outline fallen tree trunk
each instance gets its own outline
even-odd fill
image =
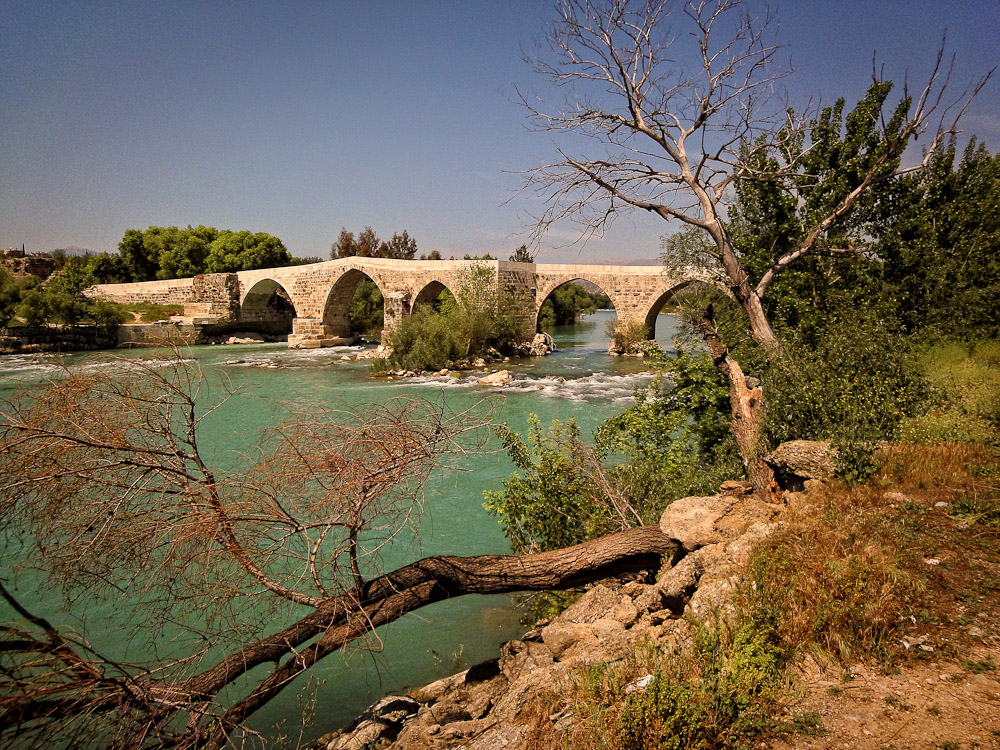
[[[438,556],[424,558],[322,604],[317,610],[281,632],[252,645],[186,682],[180,692],[193,696],[212,696],[235,678],[262,663],[273,662],[292,653],[245,697],[231,706],[211,728],[195,730],[200,736],[179,744],[221,746],[231,731],[277,694],[299,674],[358,637],[423,606],[465,594],[495,594],[569,588],[629,572],[658,571],[664,556],[674,557],[681,551],[680,543],[663,534],[657,526],[632,529],[561,550],[519,556],[495,555],[470,557]],[[300,650],[302,643],[318,635],[316,642]]]

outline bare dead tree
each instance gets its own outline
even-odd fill
[[[340,411],[314,410],[266,434],[251,468],[233,474],[209,466],[198,444],[198,426],[215,409],[198,407],[202,378],[180,359],[165,367],[123,360],[114,369],[74,373],[47,388],[15,396],[0,406],[0,515],[9,544],[4,558],[43,572],[87,624],[85,601],[128,597],[122,639],[134,643],[126,662],[97,651],[85,637],[38,614],[7,583],[0,581],[0,595],[19,620],[0,629],[0,741],[35,747],[93,742],[110,747],[221,747],[245,734],[244,721],[322,658],[423,605],[468,593],[498,593],[568,587],[624,571],[658,568],[660,557],[678,548],[657,529],[638,529],[574,548],[540,555],[426,558],[389,573],[380,569],[380,550],[410,527],[420,511],[423,487],[431,471],[482,447],[492,416],[488,402],[457,413],[422,400],[402,399]],[[291,623],[272,633],[274,621]]]
[[[528,171],[525,188],[541,198],[546,208],[533,222],[536,239],[556,222],[575,222],[583,238],[601,234],[619,213],[638,209],[701,231],[708,238],[701,252],[715,265],[746,315],[751,339],[774,354],[780,347],[761,302],[775,279],[787,268],[810,254],[851,255],[860,252],[856,246],[836,247],[825,241],[831,229],[850,215],[864,194],[875,186],[925,164],[954,132],[968,105],[993,73],[988,73],[970,90],[950,102],[943,97],[952,72],[940,50],[927,83],[917,92],[904,85],[900,105],[887,112],[883,107],[890,85],[873,72],[877,105],[868,115],[877,138],[862,151],[861,167],[836,202],[811,220],[795,247],[774,260],[755,284],[727,232],[724,205],[737,179],[772,182],[794,193],[801,178],[813,121],[809,110],[798,116],[776,99],[774,86],[789,72],[776,65],[778,46],[769,35],[770,16],[753,17],[742,0],[560,0],[558,17],[547,39],[549,46],[530,60],[536,71],[568,94],[562,108],[522,95],[533,124],[541,131],[563,133],[581,155],[560,148],[558,160]],[[706,316],[699,325],[718,367],[730,383],[733,432],[757,493],[767,495],[773,482],[770,470],[761,459],[759,439],[765,406],[762,392],[747,387],[743,370],[720,340],[713,320]],[[930,132],[922,165],[902,168],[899,161],[909,143]]]

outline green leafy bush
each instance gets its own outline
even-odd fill
[[[498,517],[513,550],[519,552],[552,550],[576,544],[622,528],[621,518],[616,519],[607,495],[607,489],[602,484],[600,467],[592,451],[582,442],[578,428],[573,420],[564,423],[556,421],[545,430],[540,426],[537,414],[529,418],[528,442],[526,446],[520,435],[502,425],[497,431],[519,472],[503,481],[503,491],[485,491],[485,509]]]
[[[592,671],[587,689],[595,733],[610,740],[607,745],[618,750],[709,748],[737,747],[763,734],[771,727],[786,656],[777,643],[771,625],[748,614],[731,624],[720,618],[708,624],[695,624],[694,649],[689,653],[665,653],[652,649],[637,649],[622,666],[599,666]],[[627,693],[627,687],[645,672],[653,677],[645,688]]]
[[[910,342],[874,317],[855,312],[842,312],[835,315],[808,337],[797,337],[784,343],[782,355],[773,359],[765,372],[765,394],[769,397],[767,433],[772,444],[794,439],[830,440],[838,450],[837,467],[841,478],[854,482],[867,480],[875,470],[873,455],[879,441],[893,439],[903,420],[915,412],[926,393],[926,384],[912,354]]]
[[[451,363],[467,356],[469,349],[468,339],[460,320],[451,315],[438,314],[428,306],[418,310],[399,324],[389,335],[389,345],[394,351],[387,365],[401,369],[417,371],[442,369]]]

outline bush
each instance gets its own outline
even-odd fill
[[[609,334],[613,340],[614,349],[624,354],[646,354],[646,348],[649,342],[647,328],[643,321],[635,319],[619,319],[608,322]]]
[[[387,365],[401,369],[418,371],[427,370],[439,370],[468,355],[468,338],[457,316],[436,313],[429,307],[419,309],[400,323],[390,334],[388,342],[393,351]]]
[[[504,480],[502,492],[484,491],[486,511],[498,517],[514,552],[545,551],[573,545],[624,528],[621,518],[616,518],[608,498],[607,487],[601,482],[602,472],[595,455],[580,439],[579,429],[573,420],[563,423],[556,421],[545,431],[540,427],[537,415],[529,417],[528,446],[519,435],[502,425],[497,431],[519,472]]]
[[[585,699],[592,716],[592,730],[598,737],[610,737],[609,747],[624,750],[739,747],[770,729],[786,657],[776,642],[771,624],[745,615],[732,624],[719,619],[709,624],[695,624],[694,649],[689,653],[665,653],[649,648],[636,650],[621,666],[598,666],[590,673]],[[646,673],[653,677],[644,690],[626,693],[627,686]]]
[[[926,384],[917,366],[908,340],[871,317],[854,312],[836,314],[806,340],[801,336],[783,343],[783,355],[769,362],[764,377],[764,389],[769,398],[767,436],[772,444],[794,439],[830,440],[838,450],[837,468],[840,477],[848,481],[865,481],[874,471],[873,455],[878,442],[894,438],[902,421],[916,411],[926,392]]]
[[[399,323],[389,336],[389,344],[394,351],[387,365],[375,367],[394,367],[410,370],[437,370],[449,366],[456,361],[484,353],[492,348],[508,354],[530,335],[529,302],[522,292],[512,293],[499,287],[494,268],[486,265],[475,264],[460,274],[455,296],[442,294],[440,304],[420,308]]]
[[[989,442],[997,440],[997,430],[1000,426],[1000,342],[993,341],[975,342],[943,342],[930,346],[919,358],[919,363],[929,381],[928,408],[921,413],[905,420],[900,429],[900,437],[908,441],[924,443],[959,442]]]

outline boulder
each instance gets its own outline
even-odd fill
[[[614,611],[622,602],[621,594],[615,592],[606,586],[602,585],[596,585],[587,591],[584,595],[561,614],[560,619],[568,622],[579,623],[592,623],[600,619],[613,616]]]
[[[689,497],[676,500],[667,507],[660,519],[660,527],[664,534],[679,541],[685,550],[692,551],[706,545],[724,541],[730,535],[716,527],[716,522],[730,512],[736,502],[734,498],[725,496],[711,496],[709,497]]]
[[[591,641],[595,640],[592,629],[584,624],[569,622],[558,619],[542,630],[542,640],[554,659],[558,659],[571,647],[581,641]]]
[[[508,385],[512,379],[508,370],[501,370],[487,375],[478,379],[478,384],[490,386],[499,387]]]
[[[827,442],[796,440],[781,444],[763,459],[774,469],[779,486],[784,490],[803,491],[806,480],[818,480],[826,483],[833,479],[836,469],[834,463],[837,451]]]

